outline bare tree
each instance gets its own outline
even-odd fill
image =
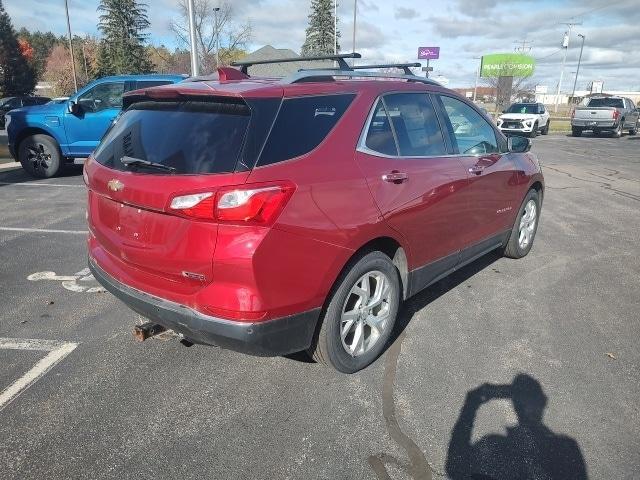
[[[495,65],[491,70],[491,77],[486,77],[483,79],[485,84],[495,89],[496,93],[496,110],[499,111],[507,107],[516,99],[524,97],[530,97],[534,89],[530,81],[531,75],[522,75],[523,71],[519,66],[506,63],[501,65]]]
[[[251,38],[252,28],[250,22],[240,23],[236,21],[232,5],[226,0],[194,0],[195,31],[201,65],[204,72],[213,72],[218,65],[215,60],[217,51],[220,65],[226,65],[245,54],[244,50]],[[180,20],[171,22],[170,27],[180,43],[187,47],[189,46],[189,23],[187,0],[179,0],[178,4],[180,11]]]

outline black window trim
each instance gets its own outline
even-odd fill
[[[452,154],[453,150],[448,134],[443,127],[442,119],[439,113],[439,106],[433,102],[432,94],[429,90],[419,91],[402,90],[398,91],[388,91],[376,97],[368,114],[367,119],[360,134],[356,149],[356,151],[381,158],[400,159],[427,159],[452,157],[459,155]],[[422,94],[428,96],[434,109],[438,123],[443,139],[447,153],[438,155],[412,156],[407,156],[401,155],[395,129],[388,114],[388,109],[384,97],[397,94]],[[366,141],[370,125],[377,106],[379,101],[381,101],[388,117],[394,140],[396,147],[397,155],[390,155],[375,151],[366,145]]]

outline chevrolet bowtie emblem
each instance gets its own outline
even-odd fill
[[[124,184],[120,181],[116,179],[111,179],[107,184],[107,186],[110,190],[115,192],[120,191],[124,188]]]

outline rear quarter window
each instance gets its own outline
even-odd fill
[[[283,101],[275,122],[260,156],[258,165],[267,165],[301,156],[315,149],[326,137],[342,116],[355,97],[355,93],[334,95],[313,96],[285,99]]]

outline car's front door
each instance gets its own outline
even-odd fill
[[[468,250],[467,254],[476,255],[496,247],[503,236],[510,229],[515,213],[519,207],[518,192],[523,188],[520,184],[525,178],[507,150],[503,137],[499,136],[483,115],[465,102],[450,95],[438,95],[441,111],[445,117],[451,140],[466,170],[469,184],[464,193],[467,203],[466,208],[469,213],[469,222],[464,230]]]
[[[409,247],[409,269],[413,271],[411,284],[413,293],[456,265],[461,247],[460,230],[465,226],[464,200],[459,191],[467,184],[466,172],[457,157],[448,156],[448,144],[442,131],[429,95],[425,93],[392,93],[378,99],[362,137],[356,155],[356,159],[362,171],[381,214],[388,224],[405,238]]]
[[[104,82],[97,85],[77,97],[76,102],[79,108],[77,113],[65,113],[65,130],[67,138],[67,148],[70,154],[76,156],[88,156],[95,148],[111,123],[115,119],[122,107],[122,96],[124,92],[124,82]]]

